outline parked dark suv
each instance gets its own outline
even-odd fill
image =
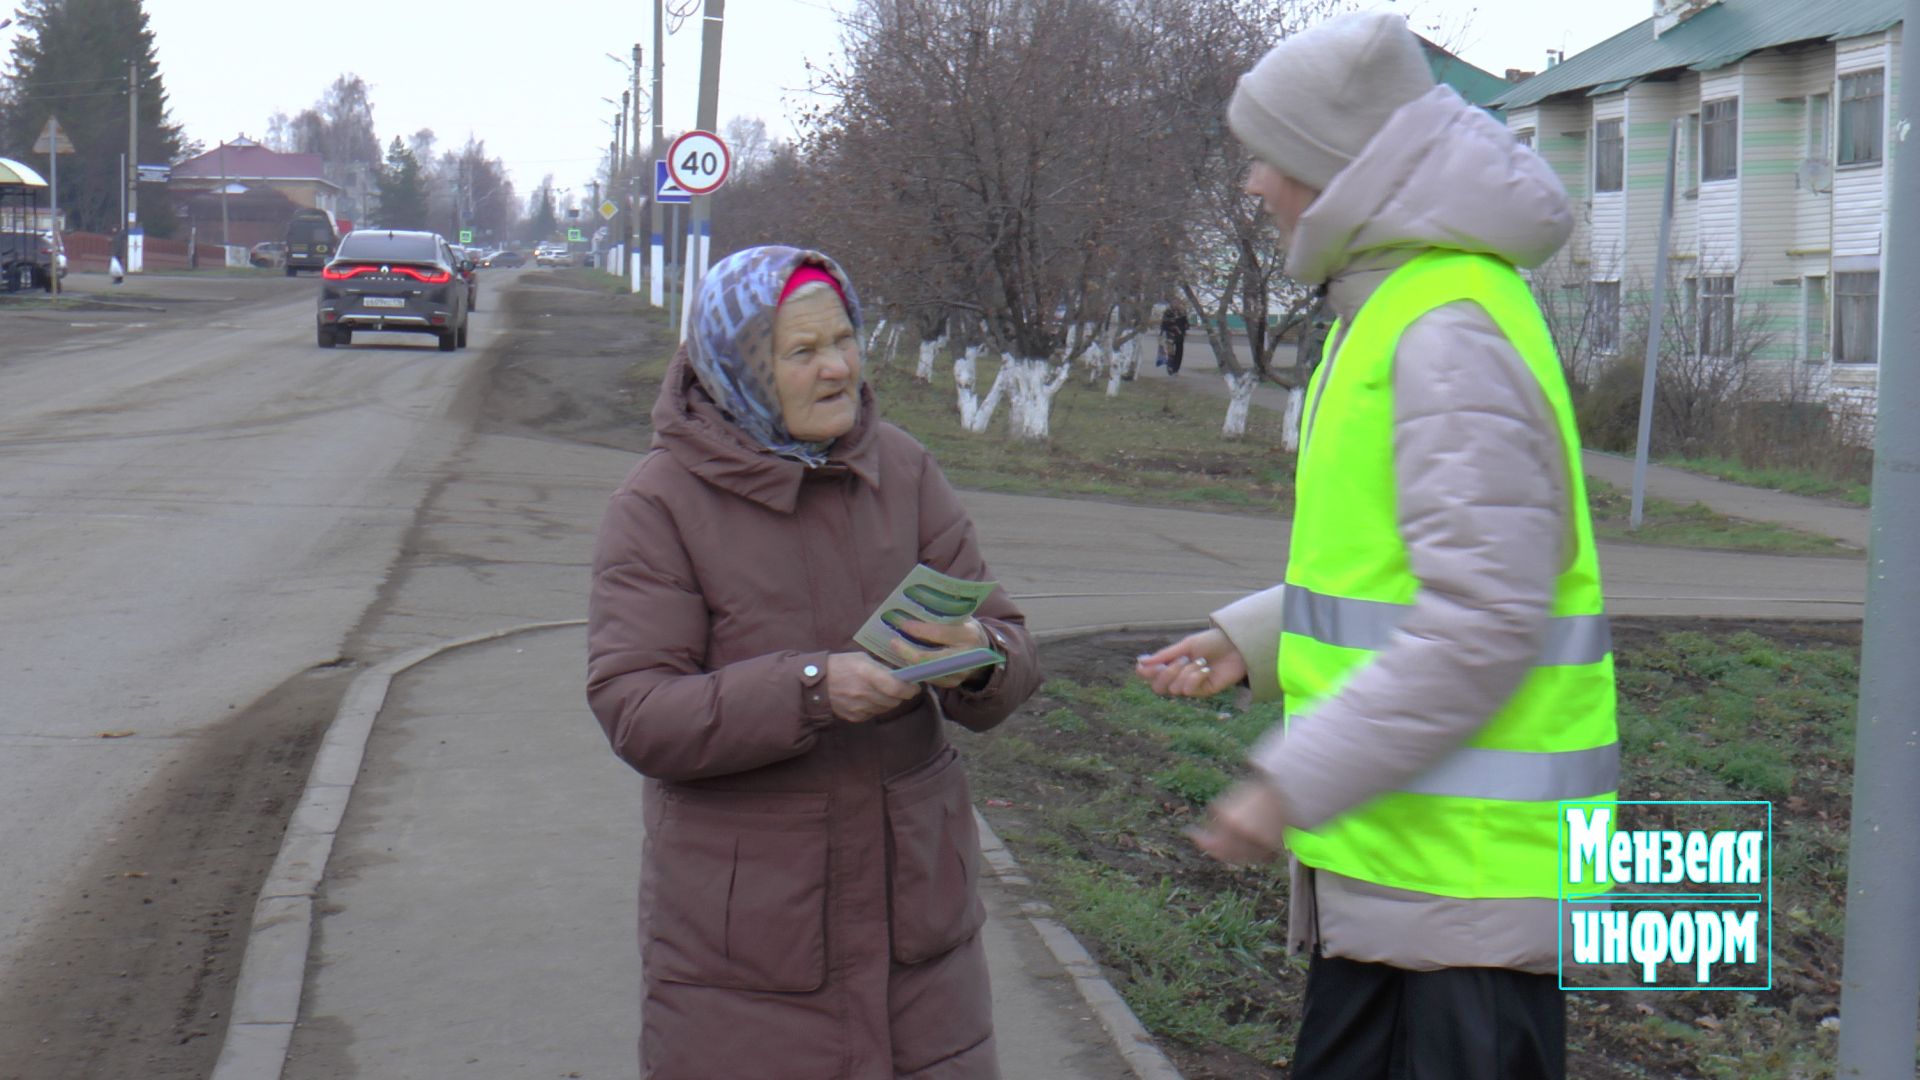
[[[417,231],[356,231],[343,238],[333,259],[323,269],[317,316],[317,343],[322,349],[351,343],[355,330],[429,333],[437,336],[442,352],[466,346],[468,335],[468,290],[450,245],[436,233]]]

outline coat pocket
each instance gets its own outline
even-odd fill
[[[804,992],[818,989],[825,981],[825,928],[829,843],[829,798],[826,794],[692,792],[668,791],[658,828],[648,844],[653,903],[645,962],[650,979],[748,991]]]
[[[889,898],[893,958],[902,964],[916,964],[943,954],[971,938],[985,920],[984,905],[978,894],[979,841],[964,771],[952,746],[945,746],[933,760],[886,784],[885,800],[892,871]]]

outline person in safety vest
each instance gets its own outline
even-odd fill
[[[1564,1078],[1566,1005],[1557,985],[1558,801],[1615,799],[1619,764],[1611,649],[1569,395],[1545,322],[1518,270],[1549,260],[1574,229],[1567,195],[1547,165],[1494,118],[1434,81],[1420,44],[1399,15],[1365,12],[1336,18],[1283,41],[1241,78],[1228,110],[1229,126],[1254,159],[1244,189],[1259,198],[1287,244],[1286,274],[1321,289],[1338,318],[1307,392],[1286,582],[1213,613],[1212,627],[1140,659],[1138,670],[1164,696],[1209,696],[1246,683],[1257,700],[1284,695],[1287,720],[1253,747],[1251,776],[1215,801],[1196,841],[1217,859],[1248,864],[1292,852],[1290,945],[1312,951],[1293,1074],[1297,1078]]]

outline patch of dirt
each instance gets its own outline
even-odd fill
[[[133,803],[109,845],[76,872],[67,895],[0,987],[0,1080],[200,1080],[211,1073],[223,1040],[257,892],[276,856],[285,826],[304,788],[313,756],[354,674],[350,664],[336,663],[300,673],[252,704],[200,732],[183,750],[178,764],[157,775]]]
[[[651,427],[647,417],[659,388],[658,378],[635,373],[636,364],[651,359],[644,372],[663,370],[676,344],[661,322],[642,317],[649,310],[641,295],[610,295],[571,280],[566,274],[526,274],[501,297],[510,327],[489,350],[494,359],[480,430],[565,440],[643,453],[651,441]]]

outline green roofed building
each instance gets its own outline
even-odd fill
[[[1491,103],[1513,89],[1514,84],[1466,61],[1428,40],[1421,38],[1421,43],[1436,82],[1452,87],[1468,102],[1481,106],[1497,117],[1505,118],[1503,111]]]
[[[1645,299],[1652,281],[1670,128],[1680,122],[1670,296],[1691,358],[1739,366],[1764,385],[1853,406],[1851,412],[1870,416],[1878,381],[1881,272],[1893,147],[1888,128],[1899,86],[1898,47],[1904,0],[1655,0],[1653,17],[1492,97],[1516,135],[1554,167],[1577,207],[1577,231],[1562,255],[1534,277],[1558,302],[1550,312],[1569,365],[1603,365],[1609,356],[1644,352]]]

